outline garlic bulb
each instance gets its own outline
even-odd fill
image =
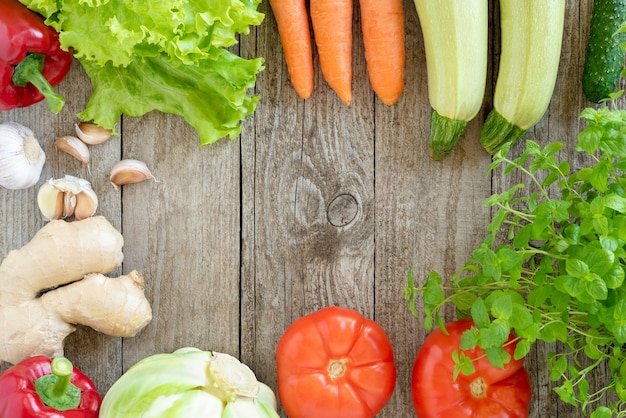
[[[45,154],[38,141],[34,136],[32,130],[16,122],[5,122],[0,125],[0,186],[10,189],[23,189],[28,188],[36,184],[40,178],[43,166],[45,162]]]
[[[40,210],[45,220],[65,219],[73,215],[75,220],[85,219],[94,215],[98,206],[98,199],[90,184],[87,180],[69,175],[65,175],[65,177],[58,179],[51,179],[46,182],[40,187],[37,198],[37,202]]]

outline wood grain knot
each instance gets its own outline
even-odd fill
[[[358,202],[351,194],[340,194],[331,201],[328,207],[327,214],[328,220],[334,227],[342,227],[351,223],[356,217],[358,213]]]

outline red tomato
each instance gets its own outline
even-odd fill
[[[486,418],[519,418],[528,416],[528,409],[531,398],[531,390],[529,377],[523,366],[524,359],[514,360],[513,355],[516,344],[511,342],[505,349],[511,356],[511,361],[502,368],[492,366],[486,358],[482,349],[464,350],[464,355],[474,360],[475,373],[468,375],[459,373],[455,382],[453,375],[455,365],[452,356],[453,351],[458,350],[462,333],[474,325],[471,319],[463,319],[445,325],[449,335],[445,335],[439,328],[433,331],[426,339],[415,360],[412,377],[412,391],[414,407],[419,418]]]
[[[277,344],[277,364],[278,392],[284,411],[291,418],[372,418],[380,411],[390,398],[395,386],[396,372],[391,343],[383,329],[376,323],[353,310],[339,307],[328,307],[298,319],[289,326]]]

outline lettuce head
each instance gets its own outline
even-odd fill
[[[182,116],[198,133],[202,146],[226,137],[234,140],[241,132],[241,121],[254,112],[259,98],[248,91],[255,86],[257,74],[264,69],[262,58],[245,59],[231,51],[239,36],[249,34],[251,26],[260,25],[265,16],[256,9],[261,0],[19,0],[28,8],[44,16],[47,24],[56,29],[63,49],[72,51],[91,81],[93,90],[85,109],[78,114],[79,118],[91,121],[111,130],[122,115],[139,117],[154,110]]]

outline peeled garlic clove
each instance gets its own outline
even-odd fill
[[[96,194],[90,186],[85,188],[82,192],[76,195],[76,205],[74,213],[75,220],[81,220],[90,217],[94,215],[97,209],[98,205],[98,199]]]
[[[154,179],[154,177],[145,163],[141,161],[133,159],[126,159],[118,162],[112,168],[110,175],[110,180],[116,189],[121,185],[137,183],[147,180]]]
[[[65,205],[65,193],[55,187],[51,181],[48,181],[41,186],[38,192],[37,201],[40,210],[45,220],[47,221],[64,218],[63,216]]]
[[[39,180],[45,160],[45,154],[38,141],[34,136],[32,130],[16,122],[5,122],[0,125],[0,186],[10,189],[23,189],[28,188],[36,184]]]
[[[81,123],[75,124],[75,131],[78,138],[87,144],[99,144],[104,142],[110,138],[112,134],[112,131],[104,128],[96,124],[84,122],[79,122]]]
[[[88,166],[90,159],[90,153],[88,148],[86,144],[78,138],[73,136],[64,136],[57,139],[54,144],[56,150],[61,151],[73,156],[84,164]]]

